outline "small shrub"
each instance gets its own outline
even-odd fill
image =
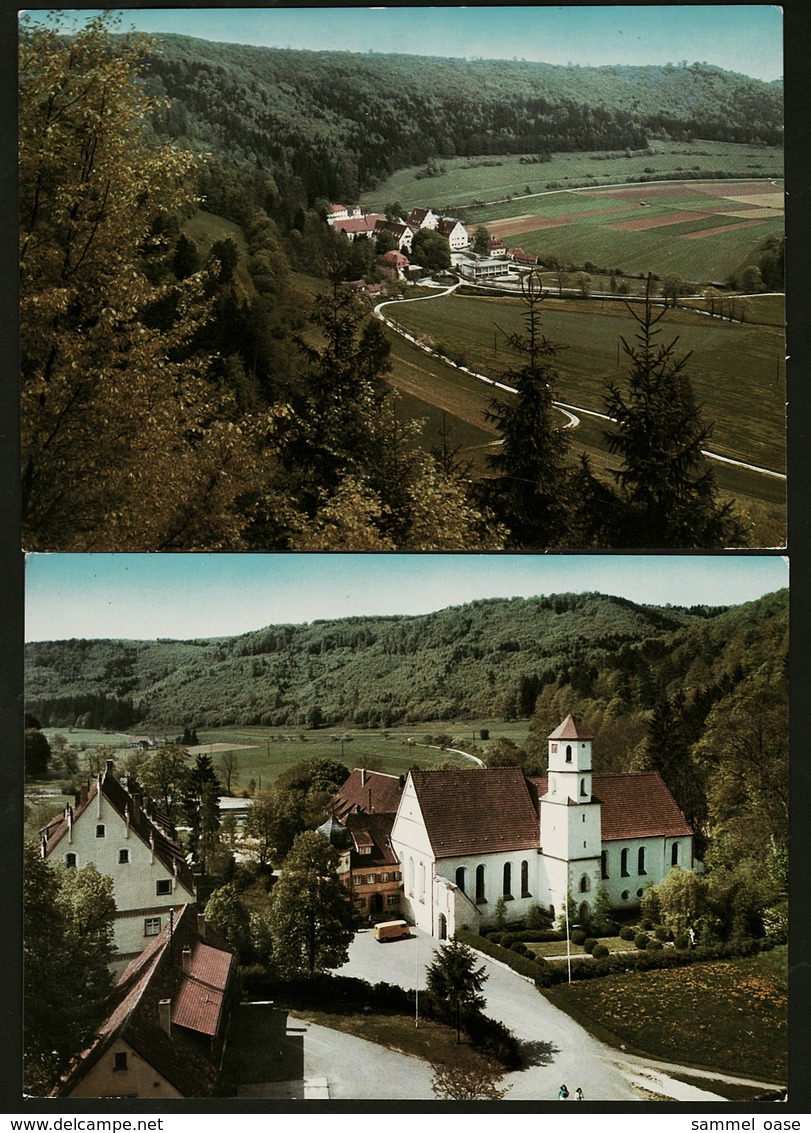
[[[594,946],[598,943],[596,939],[592,937],[588,937],[584,940],[583,945],[584,951],[592,954]]]
[[[684,933],[680,933],[675,936],[674,941],[675,948],[681,951],[689,949],[690,943],[688,935]]]
[[[523,941],[517,940],[509,946],[513,952],[517,953],[522,955],[527,953],[527,945]]]
[[[646,917],[642,917],[640,921],[639,926],[642,931],[648,932],[654,927],[650,919]]]
[[[597,941],[591,951],[591,953],[595,960],[603,959],[609,956],[609,950],[607,946]]]
[[[647,950],[650,940],[649,936],[643,932],[638,932],[634,938],[634,942],[637,949],[642,950]]]
[[[576,945],[583,945],[587,938],[586,933],[582,930],[577,929],[570,933],[570,938],[572,943]]]
[[[663,942],[670,940],[672,936],[668,929],[661,925],[660,925],[655,928],[654,933],[655,937],[658,941]]]
[[[655,951],[663,949],[663,944],[662,940],[654,936],[654,937],[649,939],[647,947],[649,951]]]
[[[516,934],[509,932],[502,933],[499,943],[503,948],[510,948],[517,939]]]
[[[625,941],[633,941],[635,937],[635,931],[633,927],[629,926],[624,926],[620,929],[619,934],[620,938]]]

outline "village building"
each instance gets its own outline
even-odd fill
[[[537,266],[538,258],[536,254],[527,252],[519,247],[514,247],[509,250],[509,257],[515,264],[530,266]]]
[[[398,281],[403,279],[409,264],[408,258],[399,252],[392,250],[376,257],[376,261],[379,272],[387,279],[391,281]]]
[[[470,252],[452,253],[452,264],[462,277],[471,281],[490,280],[509,276],[511,269],[505,258],[477,256]]]
[[[365,215],[355,216],[345,219],[338,219],[331,223],[335,231],[341,233],[351,242],[358,238],[366,239],[375,235],[377,223],[386,221],[386,217],[381,214],[370,213]]]
[[[71,868],[80,868],[92,862],[101,873],[113,879],[113,896],[115,901],[114,942],[116,951],[112,970],[119,972],[165,929],[171,908],[195,902],[194,878],[172,822],[138,788],[128,790],[125,782],[114,778],[112,760],[108,760],[104,772],[99,774],[94,785],[82,787],[73,803],[40,830],[40,850],[43,857]]]
[[[334,796],[331,817],[318,829],[340,853],[339,877],[350,891],[355,912],[361,921],[373,921],[399,917],[402,883],[400,865],[391,843],[391,830],[405,783],[405,777],[392,775],[356,768]]]
[[[435,230],[439,224],[440,216],[429,208],[413,208],[407,219],[409,226],[416,230],[424,228]]]
[[[446,239],[448,240],[451,252],[458,251],[469,246],[470,241],[467,230],[461,222],[453,218],[442,217],[439,221],[436,227],[436,231]]]
[[[601,886],[613,910],[638,908],[646,889],[659,883],[673,866],[693,868],[693,833],[658,773],[594,774],[592,770],[592,735],[570,715],[548,738],[549,768],[547,776],[527,779],[518,768],[409,772],[390,837],[403,874],[402,916],[442,940],[460,930],[480,932],[493,925],[499,900],[506,902],[508,920],[520,920],[535,904],[554,918],[562,913],[567,897],[575,901],[579,920],[588,921]]]
[[[402,253],[404,250],[410,253],[411,247],[411,243],[415,232],[413,228],[407,224],[401,222],[393,221],[384,218],[377,221],[375,228],[375,233],[377,234],[384,231],[389,232],[397,242],[398,250]]]
[[[231,1013],[236,1000],[236,957],[221,938],[191,905],[173,910],[160,933],[123,972],[111,997],[108,1013],[97,1029],[93,1042],[76,1058],[51,1095],[62,1098],[145,1098],[161,1102],[167,1099],[211,1097],[217,1092]]]
[[[341,204],[331,204],[328,209],[327,214],[327,223],[333,225],[338,221],[360,218],[363,214],[359,205],[348,206]]]

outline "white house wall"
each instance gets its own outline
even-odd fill
[[[117,950],[114,966],[119,971],[129,959],[140,953],[150,940],[166,923],[170,908],[194,902],[195,898],[158,859],[144,842],[127,825],[103,794],[98,794],[73,824],[72,831],[62,837],[50,856],[52,861],[65,862],[68,854],[75,854],[75,867],[80,868],[92,862],[101,873],[113,878],[113,895],[117,910],[114,925],[114,940]],[[157,893],[158,882],[168,883],[169,893]],[[120,863],[119,858],[122,851],[126,851],[129,861]],[[97,827],[104,827],[104,837],[97,836]]]
[[[433,888],[434,868],[434,856],[417,797],[410,776],[406,783],[391,833],[390,840],[401,866],[403,889],[401,914],[420,928],[430,933],[434,932]]]

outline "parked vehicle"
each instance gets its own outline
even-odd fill
[[[374,926],[374,936],[377,942],[381,943],[410,937],[410,927],[405,920],[392,920],[394,921],[380,922]]]

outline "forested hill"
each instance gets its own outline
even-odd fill
[[[176,35],[161,35],[147,56],[147,86],[151,93],[168,96],[172,103],[157,128],[185,147],[257,166],[277,178],[280,193],[287,197],[298,185],[310,206],[317,199],[352,201],[395,170],[439,157],[645,148],[648,137],[718,140],[776,145],[782,144],[782,82],[767,83],[701,63],[691,65],[586,67],[512,61],[293,50],[217,43]]]
[[[782,679],[787,653],[788,591],[780,591],[751,603],[726,609],[655,607],[594,593],[480,601],[422,616],[365,617],[270,627],[233,638],[181,641],[70,640],[29,644],[26,648],[26,708],[45,726],[85,725],[114,728],[174,728],[192,720],[197,726],[266,724],[298,727],[310,723],[384,727],[400,723],[487,718],[529,718],[540,705],[549,717],[570,711],[611,716],[652,711],[661,700],[689,689],[709,704],[755,674],[765,681]]]

